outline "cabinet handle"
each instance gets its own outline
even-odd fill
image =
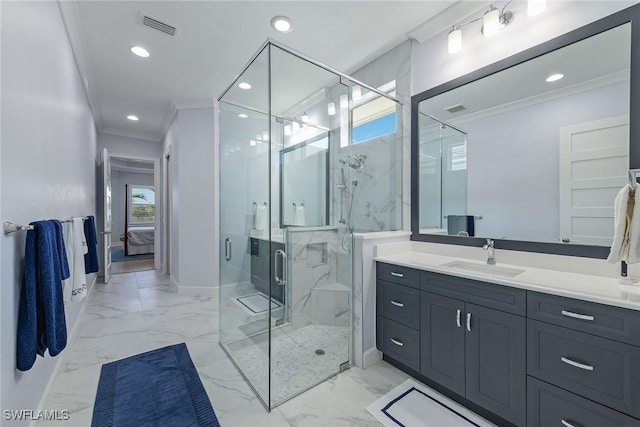
[[[395,345],[403,347],[404,345],[405,344],[401,341],[397,340],[393,338],[390,339]]]
[[[226,238],[225,241],[225,259],[226,261],[230,261],[232,258],[232,243],[230,238]]]
[[[471,332],[471,319],[472,315],[471,313],[467,313],[466,321],[466,325],[467,331]]]
[[[390,274],[395,277],[403,278],[404,276],[404,274],[403,273],[391,272]]]
[[[564,419],[562,419],[561,422],[565,427],[577,427],[577,426],[569,422]]]
[[[396,300],[391,300],[391,303],[395,306],[400,307],[404,307],[404,304],[400,302],[394,301]]]
[[[565,357],[561,357],[561,360],[565,363],[570,365],[584,370],[593,371],[594,367],[590,365],[583,364],[567,358]]]
[[[456,318],[456,323],[458,328],[462,327],[461,326],[461,310],[458,309],[457,311]]]
[[[594,316],[590,315],[579,314],[577,313],[564,310],[560,312],[565,316],[582,320],[592,321],[594,320]]]

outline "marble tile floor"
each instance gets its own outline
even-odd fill
[[[222,427],[294,426],[379,426],[378,422],[363,408],[405,380],[409,376],[382,361],[365,371],[353,367],[275,408],[269,414],[218,344],[218,297],[188,296],[176,293],[170,284],[169,278],[152,270],[114,275],[108,285],[98,284],[87,301],[86,312],[81,316],[77,335],[61,355],[61,366],[46,399],[43,409],[69,410],[69,421],[38,422],[36,426],[90,426],[93,406],[102,364],[152,349],[185,341]]]

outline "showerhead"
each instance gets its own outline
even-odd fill
[[[349,154],[344,156],[340,159],[340,163],[348,166],[353,169],[362,169],[364,166],[364,162],[367,156],[363,154]]]

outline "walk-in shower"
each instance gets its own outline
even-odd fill
[[[354,188],[359,187],[357,174],[366,174],[369,155],[352,150],[352,88],[356,86],[371,99],[382,98],[396,106],[395,99],[273,42],[267,42],[219,99],[220,171],[220,344],[267,408],[271,408],[348,368],[352,362],[352,317],[351,228],[346,210],[336,200],[344,194],[353,200]]]

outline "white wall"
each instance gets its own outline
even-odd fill
[[[162,154],[162,150],[163,144],[159,141],[154,141],[105,133],[99,132],[97,138],[99,152],[106,147],[110,155],[115,155],[137,157],[160,158]]]
[[[218,249],[218,231],[215,225],[218,207],[214,205],[215,188],[217,184],[214,169],[214,112],[213,108],[179,110],[163,141],[164,154],[171,148],[171,190],[172,198],[170,210],[172,256],[170,274],[180,287],[211,287],[218,285],[218,272],[213,266],[217,265]]]
[[[40,219],[95,214],[96,131],[59,10],[56,2],[2,2],[1,31],[2,78],[1,169],[1,220],[24,224]],[[22,274],[25,233],[20,232],[10,236],[2,236],[2,248],[0,300],[1,332],[0,347],[0,408],[5,409],[36,409],[59,358],[38,357],[32,370],[22,373],[15,369],[17,313]],[[70,303],[65,306],[68,331],[72,329],[83,303]],[[5,425],[20,425],[16,421]]]
[[[112,173],[112,229],[113,233],[112,238],[112,242],[120,242],[120,236],[125,232],[125,212],[126,196],[125,185],[154,186],[154,177],[153,173],[138,173],[113,170]],[[156,194],[156,201],[159,201],[159,194]]]

